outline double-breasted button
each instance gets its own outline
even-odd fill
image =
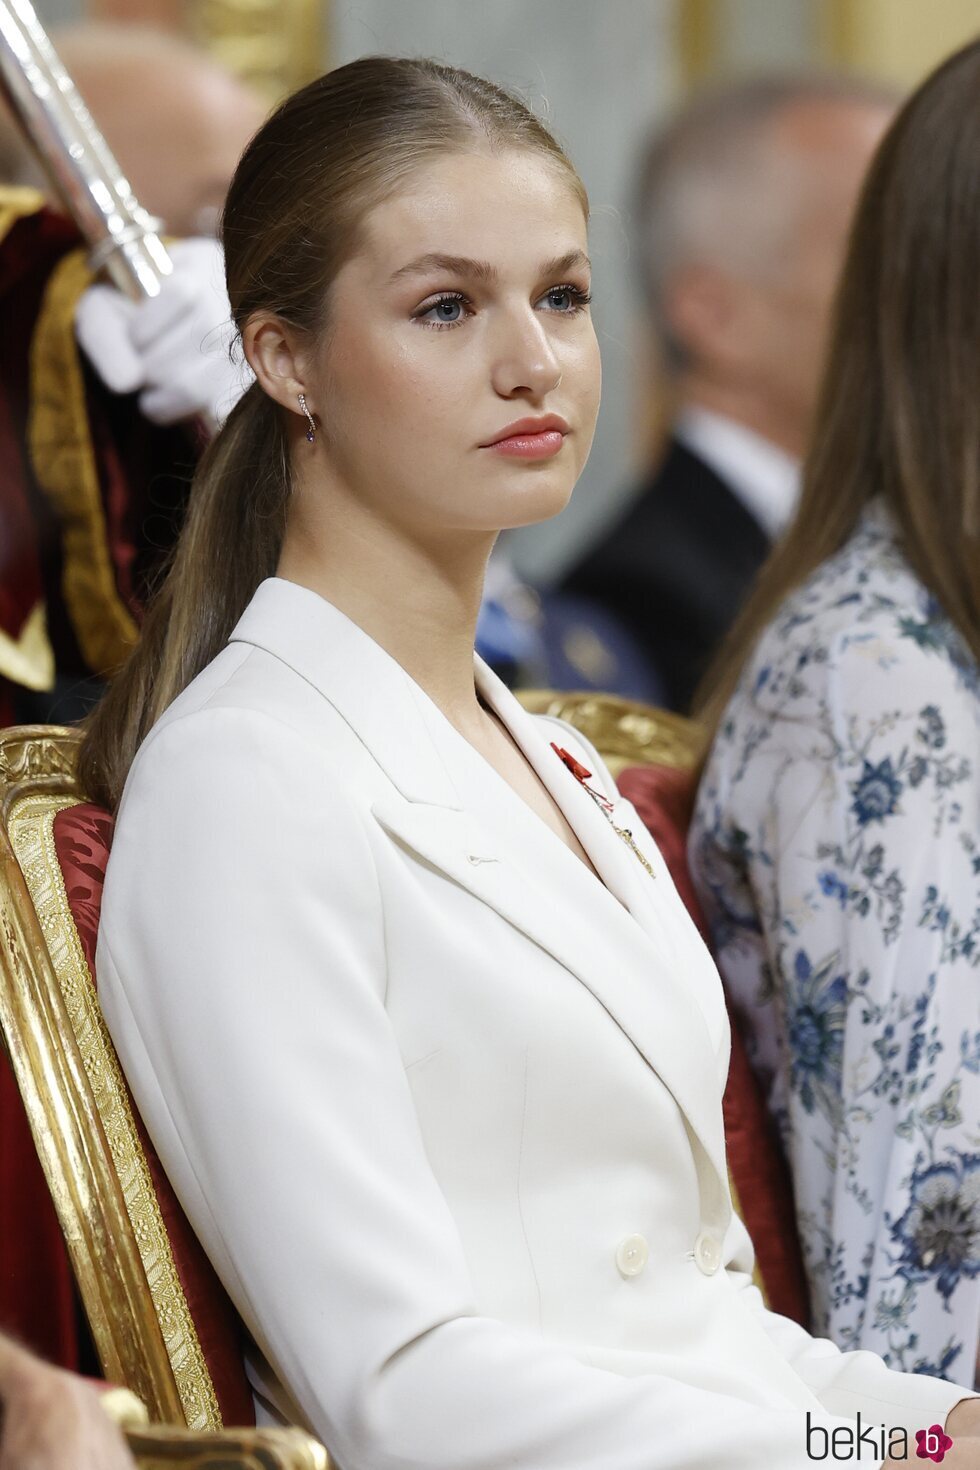
[[[617,1247],[615,1258],[617,1268],[622,1276],[628,1279],[639,1275],[645,1268],[649,1255],[648,1245],[643,1235],[635,1234],[627,1237]]]
[[[709,1232],[702,1232],[695,1241],[694,1255],[696,1263],[701,1271],[706,1275],[712,1275],[717,1271],[721,1263],[721,1247],[718,1238]]]

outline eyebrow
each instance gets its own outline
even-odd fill
[[[488,262],[433,252],[421,256],[401,267],[390,278],[392,284],[409,276],[422,275],[435,271],[440,271],[492,284],[498,280],[499,274],[495,267]],[[577,268],[591,268],[591,260],[581,249],[574,249],[545,263],[540,270],[541,278],[560,275]]]

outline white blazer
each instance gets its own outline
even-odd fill
[[[729,1200],[721,1107],[730,1039],[718,974],[677,896],[657,849],[592,748],[564,722],[531,717],[478,657],[474,679],[561,807],[604,882],[600,882],[456,730],[392,657],[334,607],[310,591],[274,578],[261,585],[226,648],[165,713],[139,752],[122,800],[107,877],[97,962],[104,1012],[138,1106],[184,1207],[256,1342],[250,1366],[260,1419],[301,1422],[323,1438],[343,1470],[791,1470],[808,1466],[806,1428],[904,1427],[908,1433],[943,1420],[963,1389],[892,1372],[870,1353],[845,1354],[765,1309],[751,1280],[752,1248]],[[654,868],[652,877],[550,746],[553,739],[585,763]],[[877,1465],[883,1456],[865,1440],[853,1462]]]

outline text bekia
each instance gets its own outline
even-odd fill
[[[809,1410],[806,1417],[806,1450],[809,1459],[816,1461],[832,1460],[845,1462],[859,1459],[865,1451],[880,1464],[886,1457],[900,1462],[909,1458],[909,1441],[905,1427],[863,1424],[861,1413],[857,1413],[854,1425],[839,1425],[831,1429],[819,1424],[813,1424]],[[953,1442],[939,1424],[916,1433],[916,1458],[940,1463]]]

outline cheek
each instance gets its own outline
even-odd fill
[[[568,359],[569,367],[565,381],[570,387],[578,419],[583,430],[593,428],[598,411],[601,393],[601,361],[598,343],[594,331],[590,331]]]
[[[428,425],[448,427],[453,413],[470,396],[467,366],[445,341],[449,334],[429,333],[425,328],[410,328],[394,342],[391,335],[375,340],[366,332],[335,364],[335,381],[341,386],[345,420],[351,428],[364,430],[385,429],[382,437],[390,446],[403,428],[409,435],[423,437]]]

